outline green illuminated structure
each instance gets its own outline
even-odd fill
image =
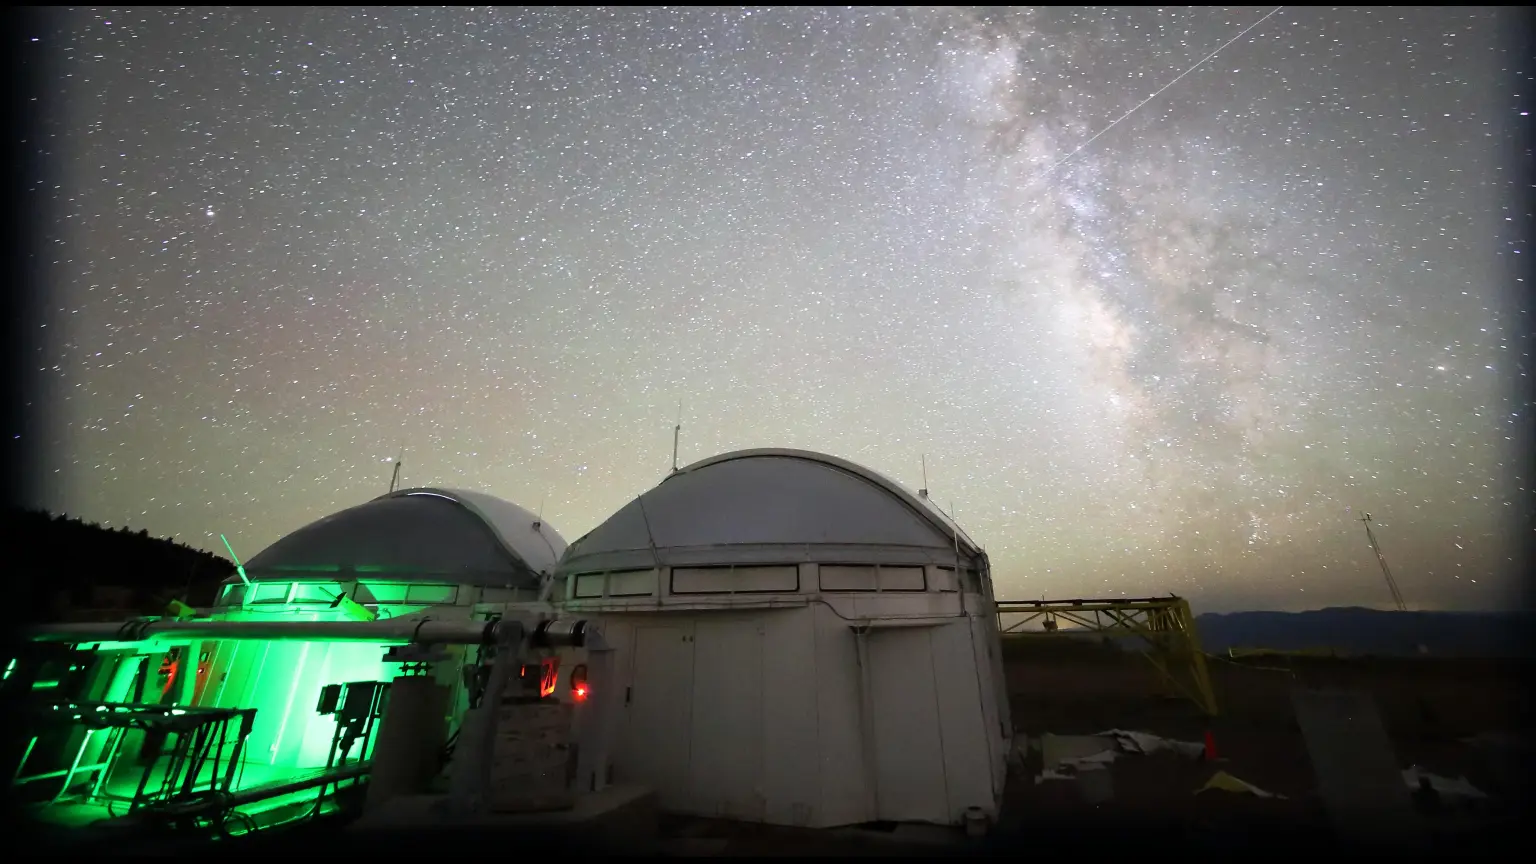
[[[392,618],[430,612],[434,618],[469,618],[476,604],[533,602],[565,547],[564,540],[529,511],[491,496],[457,490],[408,488],[324,518],[281,539],[245,564],[250,585],[235,580],[226,585],[213,612],[216,620],[355,620],[366,617]],[[323,686],[356,681],[388,681],[398,672],[398,665],[383,662],[388,645],[310,642],[231,642],[202,645],[194,703],[211,707],[255,707],[259,716],[247,747],[247,764],[299,770],[323,767],[335,721],[315,715],[315,702]],[[461,682],[442,681],[459,691]]]
[[[132,799],[129,787],[156,790],[183,756],[138,756],[168,729],[206,720],[240,741],[186,734],[220,753],[207,768],[194,768],[193,786],[217,788],[222,764],[238,761],[223,793],[236,795],[266,784],[291,783],[337,765],[339,740],[358,735],[336,703],[336,685],[387,683],[417,668],[386,657],[394,642],[179,639],[156,635],[148,642],[83,644],[95,653],[89,671],[73,669],[31,675],[33,691],[57,690],[77,719],[104,704],[101,715],[122,718],[119,725],[37,733],[18,773],[18,783],[59,786],[52,801],[94,804]],[[223,588],[211,612],[211,620],[231,622],[363,621],[397,619],[471,620],[479,607],[537,602],[566,543],[529,511],[484,494],[442,489],[409,489],[392,493],[324,518],[289,535],[251,558]],[[466,705],[465,684],[458,672],[472,647],[444,646],[447,661],[433,664],[450,693],[445,720],[451,727]],[[242,808],[241,818],[296,807],[299,816],[318,806],[327,786],[311,787]],[[367,760],[373,739],[364,733],[341,759]],[[250,716],[246,730],[227,718]],[[151,762],[135,772],[131,763]]]

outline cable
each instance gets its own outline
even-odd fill
[[[552,557],[558,562],[560,556],[554,549],[552,544],[541,529],[536,529],[536,532],[545,543],[551,553]],[[542,526],[542,520],[540,520],[539,525]]]
[[[261,830],[255,821],[253,817],[240,811],[232,809],[228,811],[227,816],[239,817],[246,829],[246,835],[258,833]]]
[[[1213,654],[1206,652],[1202,652],[1206,658],[1223,662],[1240,668],[1283,673],[1295,678],[1295,671],[1287,668],[1266,666],[1239,662],[1231,658],[1217,654]]]

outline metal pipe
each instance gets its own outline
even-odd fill
[[[372,767],[371,762],[359,762],[329,770],[320,774],[277,786],[256,787],[232,794],[223,802],[230,807],[237,807],[263,800],[306,790],[333,783],[338,783],[370,774]]]
[[[141,808],[124,817],[121,821],[147,821],[166,814],[181,816],[216,809],[229,810],[272,798],[304,791],[325,785],[368,776],[371,772],[371,762],[359,762],[311,775],[283,784],[257,786],[228,795],[200,796],[191,801],[183,802],[179,801],[156,807]]]
[[[480,644],[494,642],[500,622],[420,619],[391,619],[371,621],[183,621],[162,618],[110,623],[72,623],[45,625],[32,628],[26,634],[30,641],[79,644],[97,642],[140,642],[158,638],[232,640],[350,641],[409,644]]]
[[[140,642],[158,638],[196,640],[249,640],[344,641],[408,644],[496,644],[502,629],[515,625],[517,639],[527,632],[524,622],[510,618],[494,621],[440,620],[424,617],[360,621],[189,621],[166,618],[150,618],[111,623],[66,623],[36,626],[26,631],[28,641],[76,644],[103,642]],[[546,620],[534,626],[535,642],[540,647],[583,647],[587,631],[584,620]]]

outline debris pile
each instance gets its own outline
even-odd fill
[[[1204,744],[1166,739],[1148,733],[1115,729],[1088,736],[1068,736],[1047,734],[1025,743],[1027,748],[1039,750],[1041,757],[1041,771],[1035,778],[1036,784],[1049,780],[1074,780],[1084,772],[1102,769],[1121,757],[1131,755],[1148,755],[1167,752],[1193,759],[1201,758],[1205,751]]]
[[[1415,764],[1403,771],[1402,776],[1409,789],[1416,791],[1432,791],[1436,799],[1449,803],[1460,803],[1486,800],[1489,796],[1474,786],[1463,776],[1451,779],[1425,771]]]
[[[1094,735],[1072,736],[1046,734],[1022,743],[1022,749],[1014,755],[1019,765],[1031,750],[1040,753],[1040,769],[1033,779],[1037,785],[1049,780],[1074,781],[1089,803],[1099,803],[1113,797],[1109,772],[1103,770],[1122,757],[1170,754],[1193,761],[1211,757],[1211,744],[1174,740],[1138,731],[1111,729]],[[1251,795],[1260,798],[1284,800],[1285,796],[1265,791],[1223,770],[1217,770],[1195,794],[1208,791],[1221,791]]]

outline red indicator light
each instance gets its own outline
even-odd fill
[[[541,664],[540,696],[544,697],[553,694],[556,688],[556,684],[558,668],[558,658],[545,658]]]
[[[163,699],[169,691],[171,687],[176,681],[176,676],[179,666],[179,662],[173,660],[168,662],[168,665],[163,665],[159,673],[166,678],[161,693]]]

